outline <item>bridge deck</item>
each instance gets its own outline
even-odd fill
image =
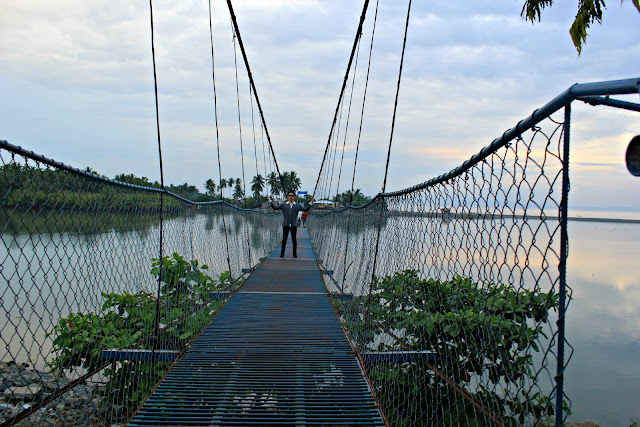
[[[324,425],[385,425],[362,371],[332,307],[315,262],[306,230],[298,229],[298,259],[293,259],[288,251],[285,258],[279,258],[279,249],[254,272],[239,292],[235,294],[130,421],[127,426],[168,425],[261,425],[292,425],[301,426]]]

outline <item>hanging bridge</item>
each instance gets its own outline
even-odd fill
[[[355,75],[369,1],[365,1],[314,192],[315,198],[336,201],[334,207],[311,208],[308,228],[298,228],[298,257],[279,257],[282,217],[264,204],[265,197],[287,191],[287,177],[280,171],[231,3],[227,1],[232,22],[234,50],[239,46],[250,85],[251,108],[257,110],[264,157],[261,167],[253,128],[256,177],[273,176],[270,185],[255,179],[256,208],[225,200],[220,156],[216,200],[196,202],[166,190],[163,180],[159,131],[161,181],[158,186],[121,182],[69,166],[0,139],[0,300],[0,325],[2,397],[0,415],[2,425],[339,425],[564,425],[572,403],[564,388],[564,373],[572,350],[563,328],[572,291],[566,282],[571,106],[575,101],[639,113],[640,105],[611,97],[640,92],[640,78],[573,85],[449,172],[400,191],[386,192],[388,162],[381,192],[365,204],[338,208],[337,197],[343,177],[342,160],[352,102],[346,103],[350,77]],[[637,174],[638,136],[630,146],[630,172]],[[349,194],[354,195],[355,161]],[[365,88],[360,115],[360,130],[366,96]],[[399,90],[404,48],[397,77]],[[373,47],[376,11],[370,41]],[[389,153],[393,138],[394,108]]]
[[[308,236],[303,228],[297,260],[289,253],[285,259],[278,257],[279,249],[260,265],[190,348],[133,418],[129,425],[322,425],[339,423],[349,425],[385,425],[361,366],[337,318],[314,258]]]

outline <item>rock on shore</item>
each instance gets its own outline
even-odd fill
[[[67,386],[70,382],[64,375],[39,371],[31,368],[25,364],[17,364],[13,362],[0,362],[0,423],[4,422],[28,409],[49,396],[55,391]],[[118,408],[104,406],[100,407],[101,398],[96,397],[96,387],[88,384],[81,384],[76,386],[20,422],[16,425],[58,426],[63,425],[93,425],[114,427],[124,425],[114,420],[110,422],[111,414],[119,413]]]

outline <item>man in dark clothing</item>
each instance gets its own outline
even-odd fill
[[[280,257],[283,257],[289,232],[290,232],[293,245],[293,256],[297,258],[297,241],[296,237],[297,229],[297,216],[299,211],[308,212],[314,202],[312,200],[306,208],[294,201],[295,194],[292,190],[287,193],[287,201],[279,205],[275,205],[273,201],[268,198],[270,205],[274,210],[282,210],[283,216],[283,236]]]

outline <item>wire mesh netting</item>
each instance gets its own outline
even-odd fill
[[[246,275],[274,249],[280,240],[280,216],[253,210],[243,210],[222,202],[195,203],[156,189],[121,184],[55,163],[2,141],[0,149],[0,295],[0,343],[2,347],[0,363],[0,423],[9,424],[20,422],[32,425],[110,425],[124,423],[163,376],[173,361],[212,319]]]
[[[554,424],[557,321],[560,301],[561,223],[560,216],[563,164],[563,123],[548,119],[468,169],[448,179],[437,179],[404,191],[379,195],[363,207],[323,212],[317,208],[309,221],[309,232],[327,284],[346,329],[363,362],[375,392],[390,425],[534,425]]]

